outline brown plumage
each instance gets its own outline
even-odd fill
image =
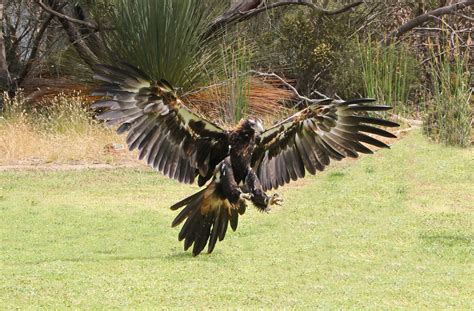
[[[95,78],[104,82],[93,95],[108,97],[95,103],[93,107],[103,110],[97,117],[111,125],[118,125],[118,133],[128,132],[127,141],[130,150],[138,149],[140,159],[145,159],[150,166],[167,176],[183,183],[193,183],[197,176],[199,186],[205,186],[201,191],[173,205],[170,209],[181,210],[172,223],[173,227],[183,224],[178,239],[184,241],[185,251],[193,245],[193,254],[198,255],[208,244],[208,253],[212,252],[218,240],[223,241],[228,227],[237,230],[239,218],[246,211],[246,202],[250,200],[260,211],[268,211],[272,205],[282,203],[278,195],[268,196],[265,191],[277,188],[305,176],[306,172],[312,174],[324,170],[331,160],[340,160],[346,157],[357,157],[359,153],[373,153],[366,145],[384,148],[389,147],[372,136],[394,137],[394,135],[375,126],[395,127],[399,125],[383,119],[366,116],[365,112],[389,110],[387,106],[371,105],[372,99],[358,99],[346,101],[329,99],[319,104],[314,104],[264,131],[260,120],[250,119],[243,120],[232,129],[226,130],[198,116],[185,107],[170,84],[164,80],[153,81],[143,71],[123,63],[120,68],[104,65],[97,65]]]

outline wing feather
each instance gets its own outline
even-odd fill
[[[119,67],[104,65],[96,65],[94,77],[104,83],[92,94],[98,96],[106,96],[110,98],[98,100],[91,107],[101,110],[96,119],[105,120],[108,125],[118,125],[117,133],[121,134],[128,131],[126,141],[130,150],[138,149],[139,159],[145,159],[148,164],[170,178],[187,183],[192,183],[197,175],[201,175],[199,180],[200,186],[211,178],[216,165],[228,155],[228,133],[216,125],[198,116],[186,108],[175,92],[172,86],[165,80],[153,81],[141,70],[131,65],[122,63]]]
[[[252,167],[258,174],[264,190],[276,189],[293,180],[304,177],[306,171],[313,175],[318,171],[323,171],[330,163],[331,159],[338,161],[348,157],[357,158],[360,153],[370,154],[374,152],[367,145],[383,148],[389,148],[387,144],[369,135],[374,135],[391,138],[395,138],[394,134],[375,126],[396,127],[397,123],[379,118],[367,116],[367,112],[391,110],[389,106],[369,104],[375,100],[362,98],[348,101],[338,100],[329,100],[319,104],[314,104],[290,117],[264,132],[260,138],[260,142],[256,147],[252,156]]]

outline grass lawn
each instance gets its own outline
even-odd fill
[[[390,149],[355,161],[347,161],[331,167],[325,172],[281,189],[286,202],[269,214],[262,214],[251,208],[241,219],[238,230],[227,234],[225,241],[218,243],[213,254],[192,257],[177,240],[178,228],[169,228],[175,214],[167,206],[196,191],[197,187],[181,186],[148,169],[132,169],[62,172],[25,171],[0,173],[0,309],[33,307],[128,308],[176,307],[279,308],[443,308],[474,309],[474,149],[445,148],[428,142],[416,131]]]

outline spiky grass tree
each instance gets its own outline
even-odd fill
[[[208,82],[208,71],[218,71],[220,66],[219,55],[211,42],[203,46],[200,41],[200,36],[216,14],[216,10],[220,9],[224,3],[218,0],[111,0],[109,8],[105,12],[104,22],[113,29],[103,33],[103,39],[106,51],[103,55],[101,61],[108,63],[115,63],[119,61],[124,61],[141,68],[154,78],[164,78],[173,84],[187,90]]]
[[[166,79],[173,85],[191,108],[215,119],[217,123],[235,123],[249,111],[268,111],[269,115],[279,110],[274,107],[279,106],[280,94],[278,87],[272,84],[260,83],[251,103],[247,99],[253,95],[250,91],[251,80],[246,75],[255,56],[253,52],[255,43],[241,38],[242,33],[236,34],[236,30],[229,30],[214,38],[203,40],[202,35],[215,18],[225,10],[228,4],[224,0],[101,0],[94,3],[95,9],[92,13],[108,31],[101,32],[101,52],[98,56],[101,63],[116,64],[124,61],[142,69],[154,79]],[[259,113],[260,117],[266,113]]]

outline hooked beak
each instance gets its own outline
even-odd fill
[[[261,122],[261,121],[258,120],[255,124],[255,130],[257,135],[260,135],[265,131],[263,126]]]

